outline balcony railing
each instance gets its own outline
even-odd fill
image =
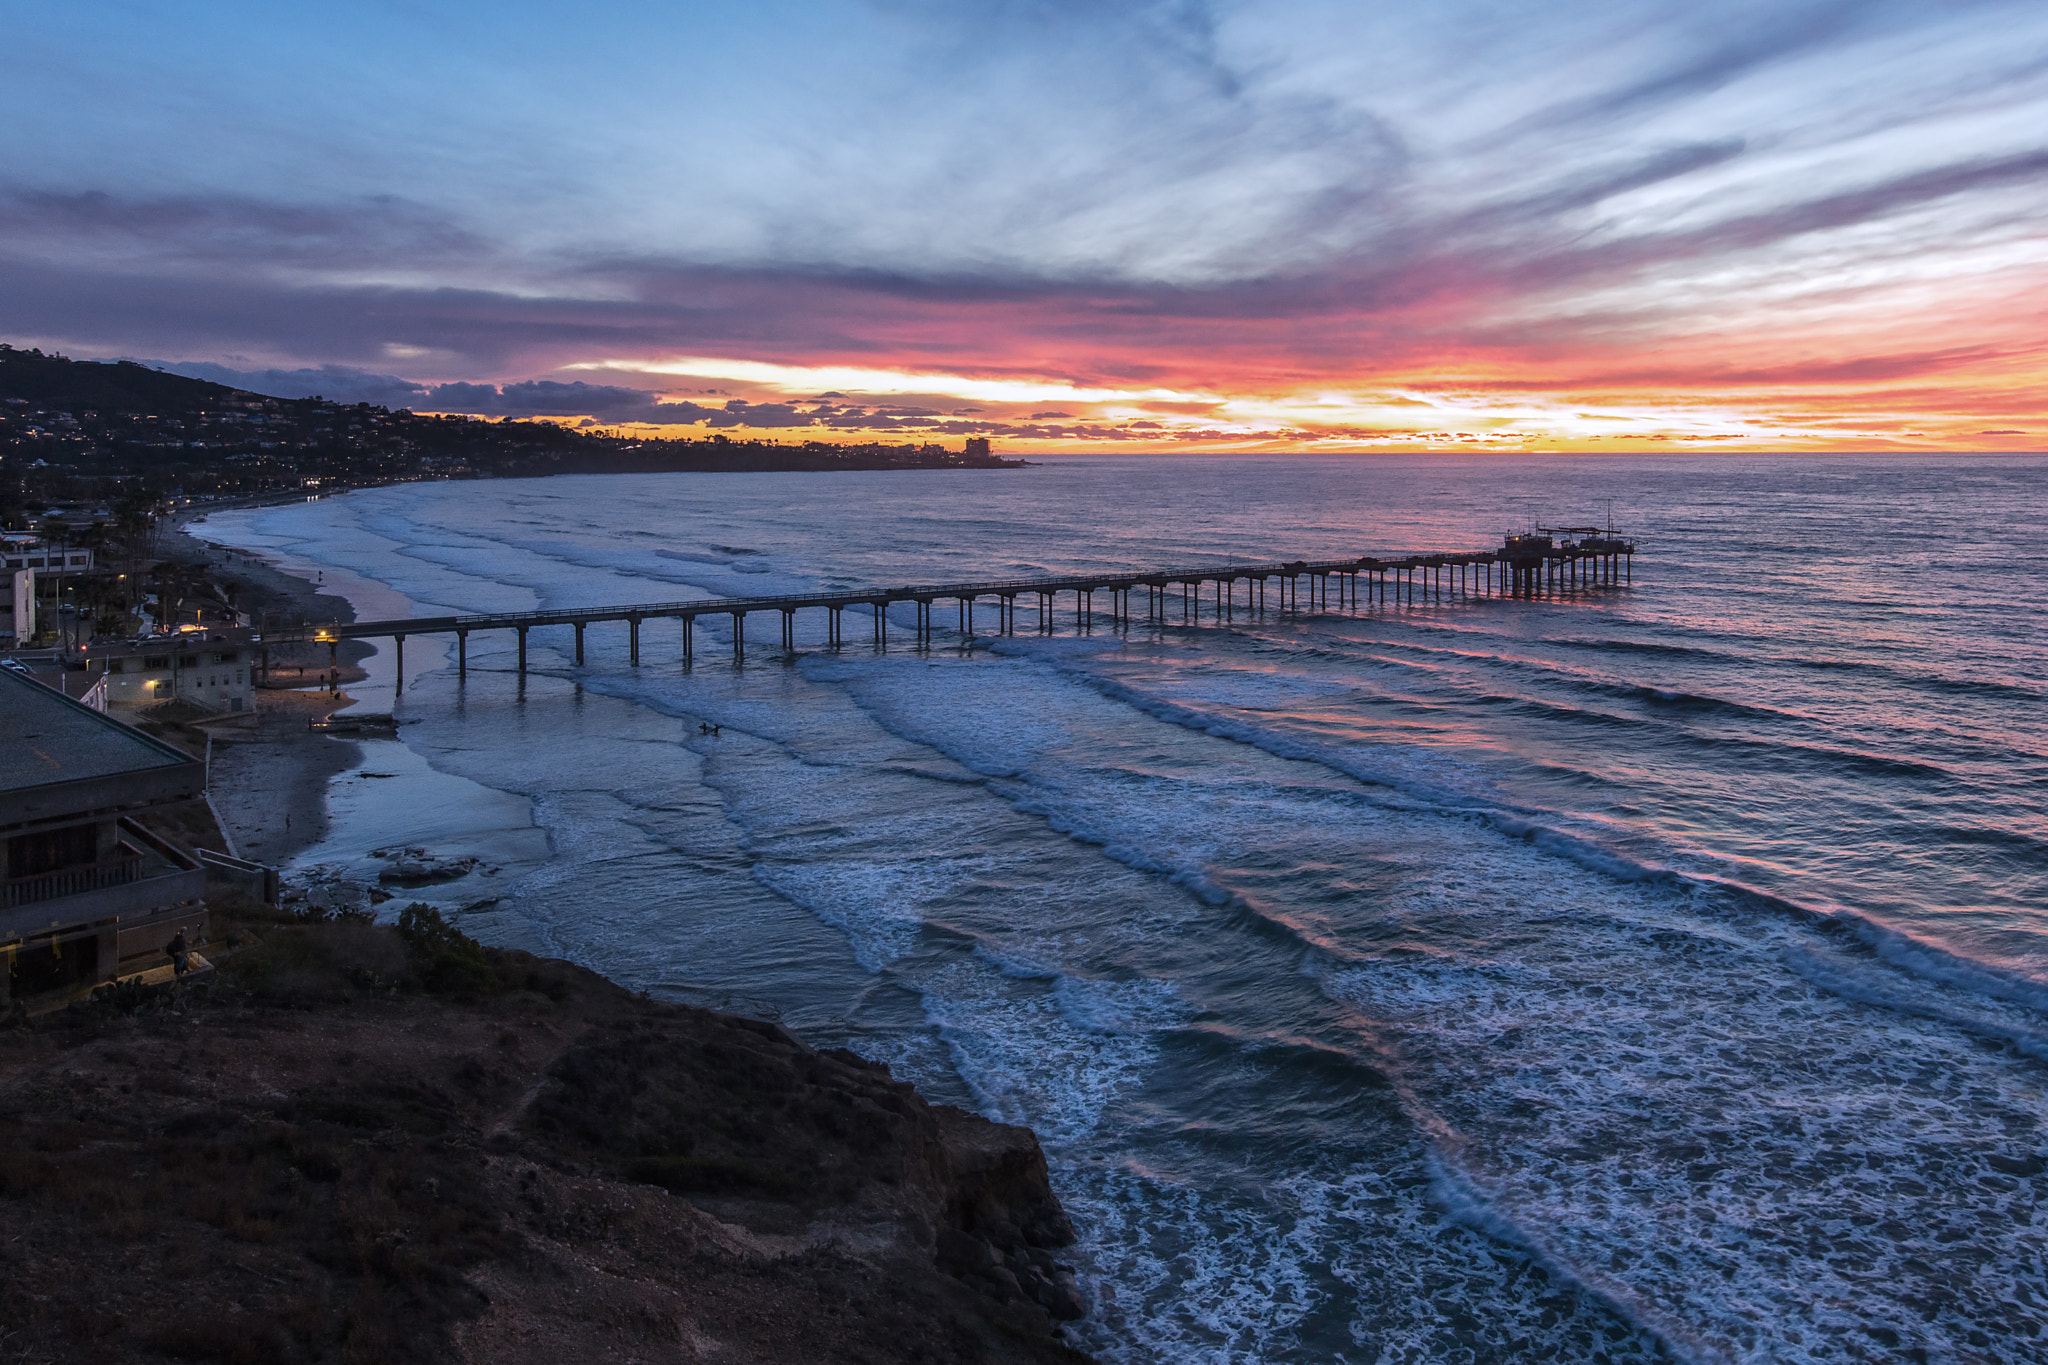
[[[129,884],[143,877],[144,856],[123,843],[121,855],[115,859],[24,878],[8,879],[0,883],[0,908],[12,908]]]

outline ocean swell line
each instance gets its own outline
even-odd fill
[[[2009,974],[2001,969],[1909,936],[1846,906],[1809,906],[1741,882],[1644,862],[1543,822],[1552,812],[1480,806],[1470,797],[1362,765],[1322,745],[1149,695],[1057,656],[1051,663],[1106,696],[1168,723],[1258,748],[1281,758],[1312,763],[1347,778],[1419,799],[1424,813],[1477,822],[1621,882],[1667,884],[1788,915],[1811,924],[1846,928],[1882,962],[1930,983],[2048,1014],[2048,983]],[[1223,904],[1234,897],[1199,868],[1178,868],[1171,874],[1212,903]],[[1931,1015],[1977,1031],[1969,1015],[1935,1010]],[[1113,840],[1090,838],[1114,855],[1131,851],[1113,847]],[[1916,1004],[1911,1012],[1928,1015],[1932,1007]],[[1157,870],[1159,863],[1140,853],[1136,855]]]

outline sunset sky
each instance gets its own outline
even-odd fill
[[[132,357],[274,393],[793,440],[994,438],[998,449],[2040,449],[2048,445],[2048,6],[2037,0],[1638,0],[1166,3],[766,0],[743,5],[335,0],[325,3],[10,4],[0,150],[0,339],[90,358]]]

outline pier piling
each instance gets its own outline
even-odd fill
[[[795,613],[812,605],[826,610],[829,645],[844,645],[844,609],[865,604],[872,613],[874,648],[887,649],[889,605],[907,601],[914,606],[918,647],[928,649],[933,641],[932,602],[953,599],[963,644],[975,640],[974,606],[982,595],[997,598],[999,635],[1016,634],[1016,599],[1027,592],[1036,595],[1039,633],[1054,632],[1058,593],[1074,591],[1076,630],[1093,632],[1095,592],[1107,591],[1114,628],[1127,631],[1133,622],[1132,592],[1141,585],[1146,591],[1146,621],[1166,625],[1170,589],[1179,587],[1182,625],[1201,625],[1203,585],[1215,584],[1214,618],[1218,625],[1236,620],[1238,580],[1246,583],[1246,614],[1264,615],[1271,580],[1279,613],[1360,609],[1364,606],[1408,606],[1481,595],[1527,599],[1632,583],[1634,544],[1612,531],[1580,526],[1508,536],[1500,549],[1467,553],[1230,565],[1142,574],[1080,575],[877,590],[856,594],[821,592],[746,599],[701,599],[683,602],[341,623],[270,633],[263,643],[265,673],[272,644],[327,643],[330,673],[337,677],[340,638],[392,638],[403,688],[403,640],[408,634],[455,634],[457,679],[467,679],[467,635],[474,629],[512,629],[517,639],[517,672],[522,682],[528,669],[527,635],[534,626],[572,626],[576,665],[585,664],[585,630],[594,621],[624,620],[628,626],[630,663],[640,665],[640,625],[647,619],[676,618],[683,624],[683,663],[693,664],[695,618],[708,612],[732,616],[734,663],[744,662],[746,613],[765,609],[781,612],[783,652],[795,654]]]

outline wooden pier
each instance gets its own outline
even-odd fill
[[[795,614],[819,608],[827,612],[827,647],[846,644],[843,615],[849,609],[869,616],[873,648],[886,650],[889,640],[888,608],[901,602],[915,605],[914,637],[920,649],[934,643],[934,603],[954,602],[960,640],[976,639],[975,605],[986,600],[997,610],[994,635],[1018,634],[1018,598],[1027,598],[1033,632],[1052,633],[1059,596],[1072,593],[1077,629],[1089,630],[1099,615],[1120,629],[1133,622],[1133,595],[1141,592],[1145,622],[1198,624],[1206,606],[1214,622],[1274,610],[1287,614],[1408,605],[1451,597],[1535,598],[1632,582],[1633,541],[1595,528],[1556,528],[1508,537],[1500,550],[1419,554],[1402,557],[1230,564],[1152,571],[1055,576],[763,596],[341,623],[270,633],[263,642],[262,667],[267,675],[273,645],[326,643],[332,665],[342,639],[389,638],[395,643],[399,686],[403,686],[403,644],[410,635],[454,635],[459,676],[466,676],[468,637],[472,632],[510,630],[517,636],[517,673],[526,673],[530,631],[568,625],[574,632],[574,663],[584,664],[586,627],[598,622],[625,622],[629,664],[641,664],[641,625],[668,618],[682,622],[681,663],[694,663],[696,621],[705,616],[730,616],[733,660],[744,660],[748,615],[779,613],[781,651],[795,653]],[[1098,611],[1097,593],[1108,599]]]

